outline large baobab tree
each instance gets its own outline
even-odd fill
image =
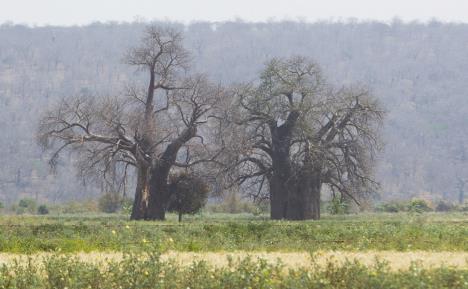
[[[378,128],[383,114],[377,103],[364,88],[345,88],[336,90],[326,83],[318,66],[308,59],[301,57],[294,57],[289,59],[272,59],[265,67],[258,83],[237,87],[237,110],[231,114],[234,134],[240,138],[230,146],[236,161],[231,161],[235,169],[237,182],[254,189],[256,197],[266,194],[271,203],[271,219],[318,219],[320,215],[320,196],[324,184],[335,194],[341,194],[359,203],[359,195],[370,191],[376,183],[372,179],[372,162],[376,151],[379,147]]]
[[[210,162],[215,163],[219,146],[207,143],[206,139],[219,127],[212,123],[219,120],[216,116],[218,103],[222,94],[220,87],[212,84],[202,75],[188,75],[189,55],[182,45],[182,36],[179,32],[170,28],[151,26],[146,31],[140,45],[129,51],[125,61],[147,74],[148,82],[146,88],[131,86],[122,97],[101,97],[85,95],[66,98],[46,113],[41,120],[38,134],[40,144],[45,148],[53,151],[51,162],[54,163],[62,151],[67,150],[77,153],[79,170],[84,176],[113,177],[120,175],[126,178],[128,169],[132,168],[136,177],[136,186],[133,209],[131,215],[131,219],[164,219],[169,199],[168,176],[175,167],[187,168]]]

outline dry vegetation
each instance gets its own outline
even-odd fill
[[[170,251],[161,255],[161,259],[165,261],[171,261],[181,266],[190,266],[194,261],[197,262],[203,261],[216,268],[225,267],[229,267],[229,259],[239,262],[247,258],[254,260],[264,260],[271,264],[280,264],[284,265],[286,269],[291,269],[303,267],[310,268],[312,264],[324,267],[330,262],[342,265],[347,261],[356,261],[369,267],[375,264],[376,260],[382,261],[387,263],[390,269],[397,271],[400,270],[408,270],[412,264],[417,263],[423,268],[429,269],[444,266],[455,267],[461,269],[468,269],[468,252],[432,252],[418,251],[408,252],[386,251],[353,252],[339,251],[321,251],[310,254],[306,252],[207,252],[202,253]],[[123,258],[123,254],[114,252],[99,252],[85,253],[82,252],[69,255],[72,256],[83,262],[90,263],[100,263],[110,261],[121,261]],[[25,255],[2,253],[0,256],[0,264],[10,264],[15,261],[24,262],[30,260],[41,264],[45,258],[51,257],[54,253],[41,253],[30,255]]]

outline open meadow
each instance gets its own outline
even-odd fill
[[[188,217],[180,224],[175,215],[169,215],[166,222],[129,221],[122,215],[97,215],[2,216],[0,220],[0,288],[292,288],[468,288],[468,218],[466,213],[426,213],[420,214],[400,213],[396,214],[369,213],[363,214],[334,216],[326,215],[319,221],[296,222],[290,221],[269,221],[266,216],[215,214],[200,214]]]

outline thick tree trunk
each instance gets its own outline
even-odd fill
[[[307,220],[312,219],[316,220],[320,219],[320,183],[315,183],[310,186],[302,186],[295,189],[290,190],[288,199],[287,204],[287,213],[284,219],[293,220]]]
[[[271,178],[269,183],[270,187],[270,218],[274,220],[278,220],[286,218],[287,208],[287,203],[288,199],[287,196],[288,190],[286,182],[283,178],[274,174]]]
[[[270,217],[275,220],[284,219],[287,217],[289,191],[294,182],[293,177],[293,172],[291,166],[290,156],[291,136],[297,119],[299,115],[297,112],[291,112],[286,122],[282,125],[278,127],[276,123],[270,125],[270,129],[272,141],[271,155],[273,172],[269,179],[270,189],[270,204],[271,210]]]
[[[288,196],[292,186],[294,186],[294,177],[289,158],[289,142],[277,142],[274,150],[272,156],[273,173],[269,179],[270,191],[271,219],[275,219],[275,220],[287,218],[288,202]]]
[[[320,220],[320,210],[321,188],[322,184],[319,178],[314,176],[303,177],[296,178],[296,182],[287,181],[283,182],[278,178],[274,178],[270,184],[270,193],[271,219],[305,220],[311,219]]]
[[[287,200],[286,204],[287,208],[286,213],[284,218],[290,220],[305,220],[304,212],[306,209],[307,204],[305,201],[306,196],[305,194],[308,188],[304,187],[304,184],[295,184],[294,186],[289,188],[287,194]]]
[[[322,184],[321,171],[320,165],[317,163],[313,163],[310,157],[307,157],[304,161],[304,166],[295,169],[294,180],[288,187],[287,213],[285,218],[289,220],[297,220],[320,219],[320,196]]]
[[[147,208],[147,204],[149,193],[149,188],[148,167],[139,167],[137,170],[137,182],[135,196],[131,215],[130,220],[141,220],[145,218]]]
[[[147,213],[145,219],[150,220],[165,220],[165,214],[167,207],[169,198],[168,181],[169,169],[166,167],[156,166],[151,170],[150,185],[150,194],[148,202],[148,208]]]
[[[315,220],[319,220],[321,215],[320,202],[321,204],[321,183],[316,183],[316,185],[314,188],[312,192],[311,199],[312,200],[311,207],[311,212],[310,216],[305,218],[310,218]]]

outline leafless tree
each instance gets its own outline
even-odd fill
[[[261,75],[258,83],[237,87],[237,110],[231,113],[232,130],[238,139],[232,143],[229,150],[234,160],[231,161],[236,181],[250,188],[250,193],[255,188],[254,197],[268,197],[271,203],[271,219],[318,219],[320,215],[320,192],[325,184],[335,193],[339,193],[359,202],[359,195],[372,190],[376,184],[372,178],[372,165],[376,151],[380,146],[378,130],[383,114],[377,103],[364,88],[345,88],[337,90],[326,84],[319,67],[313,62],[300,56],[287,59],[273,59],[266,66]]]
[[[170,171],[176,167],[188,168],[207,163],[216,163],[216,157],[220,155],[218,146],[207,143],[205,139],[217,130],[204,130],[203,126],[214,126],[217,121],[217,105],[222,95],[222,90],[219,86],[211,84],[203,75],[188,76],[189,55],[182,45],[182,35],[177,31],[170,28],[152,26],[148,27],[140,45],[129,51],[125,59],[131,65],[148,74],[148,85],[146,89],[131,86],[123,96],[115,97],[78,96],[64,99],[49,111],[41,120],[38,134],[40,144],[45,148],[53,151],[51,163],[55,163],[61,152],[67,149],[78,154],[78,166],[83,176],[88,177],[93,176],[101,178],[118,173],[126,180],[128,169],[133,168],[136,173],[136,189],[131,219],[164,219],[169,195],[167,182]]]

